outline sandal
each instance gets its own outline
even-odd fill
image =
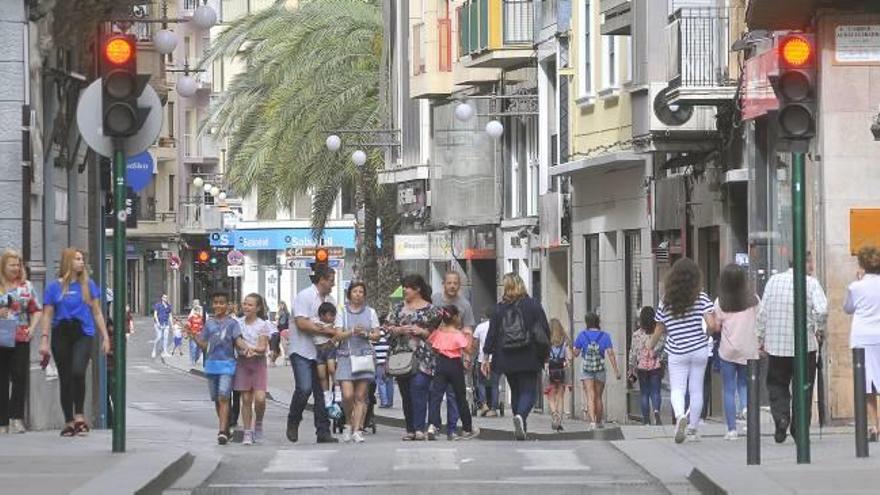
[[[83,421],[79,421],[74,423],[74,428],[76,435],[82,437],[86,436],[90,433],[90,429],[88,425]]]
[[[73,425],[66,425],[62,430],[60,434],[60,436],[65,437],[72,437],[76,436],[76,431]]]

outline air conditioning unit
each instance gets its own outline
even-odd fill
[[[717,109],[713,106],[702,106],[668,105],[666,97],[669,87],[664,83],[650,83],[650,103],[652,107],[650,123],[650,132],[655,133],[669,134],[680,133],[717,133],[716,122]]]

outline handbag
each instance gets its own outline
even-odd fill
[[[17,319],[0,319],[0,347],[12,348],[16,346],[15,338],[19,323]]]
[[[386,364],[386,373],[391,376],[400,377],[409,376],[417,371],[417,363],[415,351],[407,341],[394,347],[388,357]]]
[[[351,365],[351,370],[352,374],[371,373],[375,373],[375,362],[373,354],[370,350],[364,350],[360,355],[350,354],[349,358]],[[347,328],[347,316],[348,310],[347,307],[343,309],[343,328]],[[347,346],[351,347],[350,340]]]

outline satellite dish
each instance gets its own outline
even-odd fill
[[[681,104],[670,105],[668,94],[670,89],[668,86],[656,94],[653,103],[654,112],[658,119],[664,124],[670,126],[679,126],[683,125],[689,121],[693,114],[693,105]]]

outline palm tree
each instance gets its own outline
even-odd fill
[[[387,80],[383,36],[382,9],[376,0],[301,0],[297,8],[289,8],[280,0],[273,7],[232,22],[215,41],[201,62],[202,67],[220,58],[237,58],[247,68],[233,79],[228,89],[213,106],[202,128],[228,137],[227,178],[232,189],[241,195],[257,191],[259,211],[275,211],[277,207],[291,205],[297,195],[308,193],[313,197],[312,216],[313,235],[319,240],[341,188],[355,189],[358,206],[363,203],[365,214],[359,253],[359,276],[369,283],[378,281],[377,214],[392,214],[383,224],[383,239],[393,239],[396,211],[378,203],[390,201],[388,191],[378,184],[378,167],[383,161],[379,150],[370,151],[364,170],[357,170],[346,153],[329,153],[324,145],[329,129],[370,129],[384,126],[386,107],[381,96]]]

